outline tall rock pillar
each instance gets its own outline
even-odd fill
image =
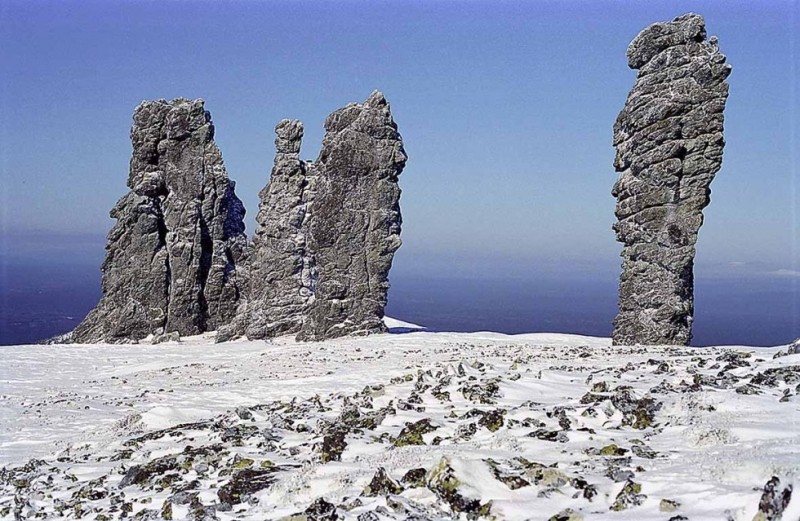
[[[152,333],[169,332],[191,335],[214,329],[229,322],[235,314],[242,289],[235,266],[242,261],[247,245],[243,222],[244,207],[234,192],[234,183],[229,180],[218,148],[214,141],[214,126],[202,100],[181,99],[168,102],[164,100],[142,102],[135,110],[131,132],[133,150],[128,181],[130,192],[118,201],[110,215],[118,220],[108,235],[107,255],[102,267],[102,297],[98,304],[75,330],[69,340],[76,342],[122,342],[141,339]]]
[[[315,178],[315,195],[309,223],[308,248],[316,254],[317,283],[299,339],[316,340],[347,335],[386,332],[383,319],[389,286],[388,277],[394,254],[401,244],[400,235],[402,221],[399,204],[400,194],[398,179],[408,159],[386,98],[375,90],[363,104],[350,104],[332,113],[325,121],[326,132],[319,158],[311,168]]]
[[[384,332],[383,316],[389,287],[388,276],[395,251],[399,248],[401,222],[398,179],[407,160],[402,142],[385,97],[377,90],[362,104],[350,104],[332,113],[325,121],[326,132],[317,162],[305,162],[298,157],[304,128],[298,120],[283,120],[276,127],[276,155],[269,184],[261,191],[257,227],[249,260],[249,289],[247,298],[234,321],[220,331],[216,340],[221,341],[244,335],[252,339],[294,334],[301,340],[321,340],[341,336]]]
[[[723,140],[723,113],[728,94],[727,78],[731,70],[724,55],[719,52],[716,36],[707,40],[704,19],[697,14],[686,14],[670,22],[656,23],[643,30],[630,44],[627,51],[628,66],[638,70],[636,81],[614,125],[615,167],[619,177],[611,193],[617,198],[615,231],[618,241],[623,243],[618,316],[614,321],[613,343],[618,344],[665,344],[688,345],[691,339],[694,302],[693,266],[698,231],[703,222],[702,210],[710,203],[710,185],[722,162]]]

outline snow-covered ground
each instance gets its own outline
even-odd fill
[[[213,344],[213,334],[161,345],[24,346],[0,347],[0,468],[0,519],[19,517],[106,519],[277,519],[302,512],[306,519],[436,519],[492,517],[499,519],[715,519],[752,520],[759,510],[765,483],[775,475],[781,480],[766,500],[787,505],[784,520],[800,517],[800,498],[781,495],[788,485],[795,485],[800,467],[800,353],[781,356],[787,348],[670,348],[612,347],[607,339],[558,334],[434,333],[395,320],[388,325],[400,333],[305,344],[286,339]]]

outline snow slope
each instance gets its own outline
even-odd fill
[[[774,357],[787,351],[780,348],[671,348],[611,347],[608,339],[556,334],[433,333],[399,321],[388,324],[393,330],[414,332],[302,344],[289,339],[213,344],[213,334],[160,345],[24,346],[0,347],[0,467],[0,518],[23,516],[111,519],[123,516],[142,519],[275,519],[305,511],[307,519],[441,519],[487,515],[502,519],[547,519],[559,513],[590,519],[754,519],[766,480],[779,476],[778,494],[795,481],[800,465],[800,417],[796,387],[800,381],[800,354]],[[789,500],[785,519],[800,517],[800,499]]]

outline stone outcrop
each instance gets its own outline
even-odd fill
[[[694,303],[693,266],[698,231],[703,221],[702,210],[710,203],[710,184],[721,165],[723,146],[723,113],[728,93],[727,78],[731,70],[714,37],[707,40],[704,19],[697,14],[686,14],[670,22],[657,23],[643,30],[627,47],[628,66],[639,71],[637,79],[614,126],[615,166],[619,176],[612,193],[617,199],[615,233],[623,244],[619,312],[614,322],[613,342],[617,344],[669,344],[686,345],[690,342]]]
[[[295,333],[300,340],[318,340],[347,335],[376,333],[386,331],[382,320],[387,299],[388,275],[394,253],[400,246],[401,215],[399,205],[400,189],[397,183],[406,161],[402,141],[385,98],[377,90],[362,104],[350,104],[332,113],[325,121],[326,132],[319,158],[313,163],[298,158],[304,128],[299,121],[282,120],[276,128],[276,157],[269,185],[260,193],[261,199],[250,263],[250,281],[247,301],[232,325],[221,330],[218,340],[244,335],[252,339]]]
[[[130,192],[118,201],[110,215],[118,220],[108,235],[107,255],[102,267],[102,296],[100,301],[68,339],[74,342],[121,342],[141,339],[151,334],[177,333],[187,336],[215,329],[229,322],[235,314],[242,289],[242,273],[236,272],[246,253],[247,243],[244,233],[244,207],[234,192],[234,183],[229,180],[218,148],[214,141],[214,127],[202,100],[144,101],[135,109],[131,134],[133,150],[128,181]]]

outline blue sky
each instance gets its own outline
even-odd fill
[[[2,120],[0,246],[7,255],[36,249],[38,240],[64,241],[57,254],[102,257],[102,241],[83,241],[84,237],[103,237],[113,223],[107,212],[126,190],[131,112],[143,98],[203,97],[212,114],[226,165],[248,210],[248,231],[252,233],[258,191],[268,180],[274,152],[274,123],[285,117],[300,118],[307,128],[302,155],[312,160],[318,153],[325,115],[348,102],[363,100],[377,87],[388,97],[410,158],[401,180],[404,245],[396,257],[396,270],[470,274],[596,271],[617,273],[619,248],[611,230],[614,209],[611,127],[635,78],[624,57],[628,42],[646,25],[692,11],[702,14],[733,67],[726,117],[726,145],[723,168],[712,185],[712,199],[698,245],[699,276],[783,271],[788,280],[798,270],[797,157],[797,35],[800,25],[798,1],[592,1],[260,2],[39,2],[6,0],[0,4],[0,44]]]

